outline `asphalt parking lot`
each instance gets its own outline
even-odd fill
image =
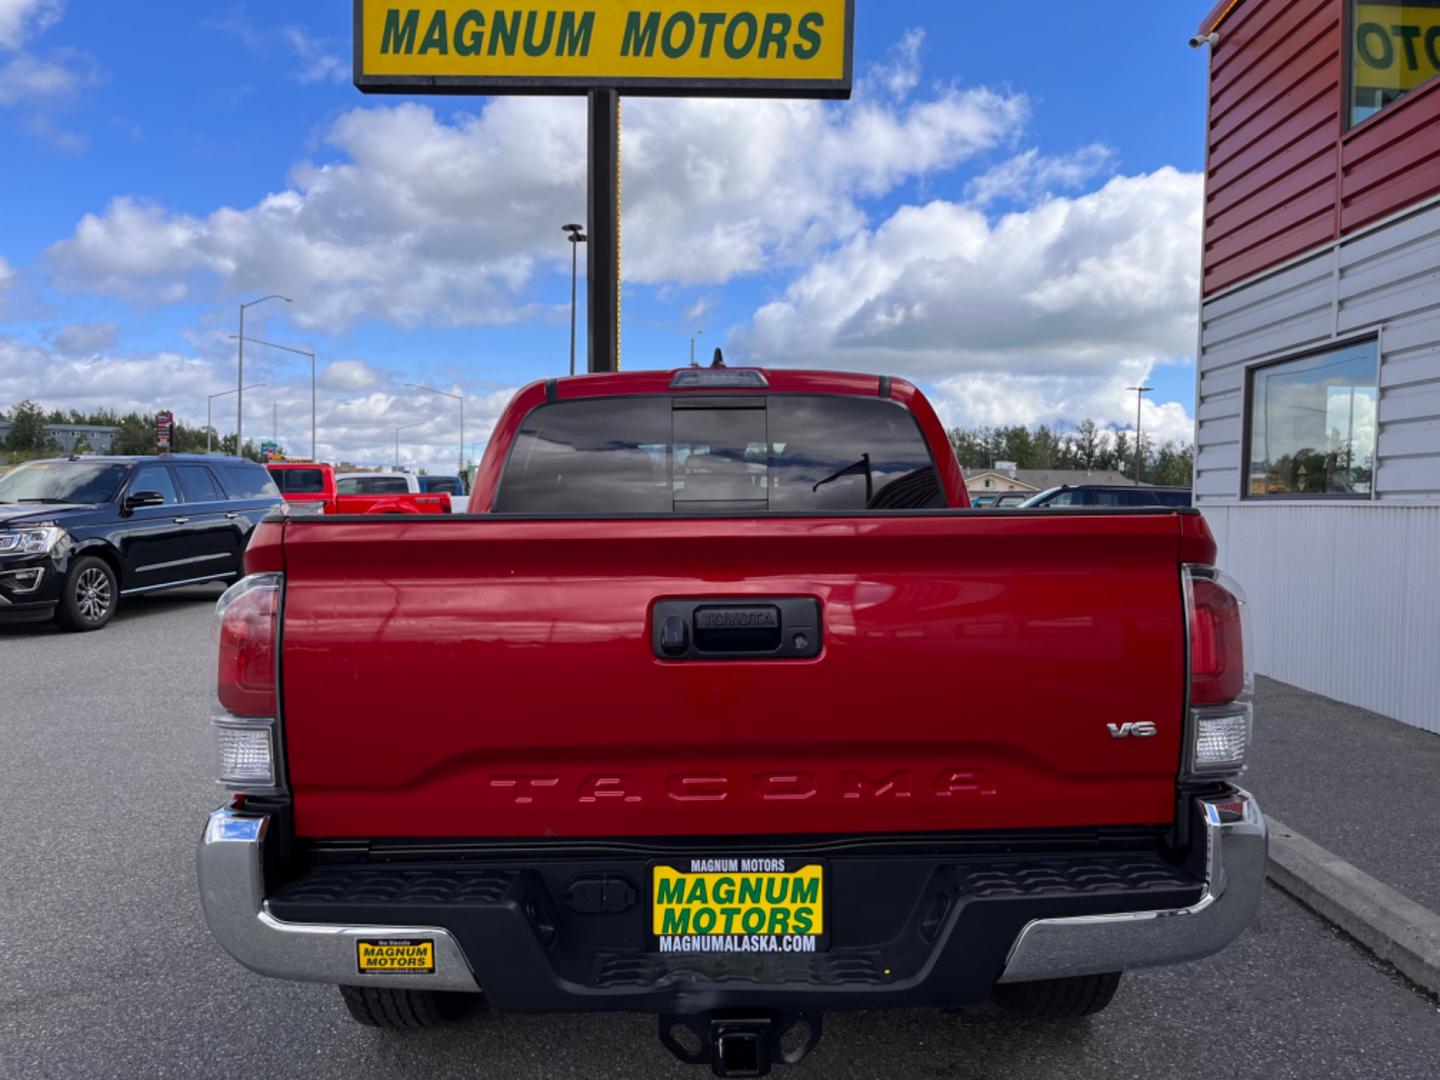
[[[349,1021],[333,988],[275,982],[246,973],[213,943],[203,923],[194,882],[193,853],[204,816],[220,799],[210,777],[207,713],[210,613],[219,588],[198,588],[134,601],[101,633],[68,637],[46,627],[0,627],[0,966],[0,1077],[66,1077],[695,1077],[709,1074],[675,1064],[656,1039],[654,1021],[644,1017],[484,1017],[449,1028],[404,1037],[365,1029]],[[1109,1011],[1090,1021],[1043,1026],[1013,1022],[983,1010],[961,1015],[914,1012],[830,1015],[823,1045],[790,1076],[827,1078],[1320,1077],[1434,1078],[1440,1058],[1440,1008],[1284,895],[1270,890],[1252,927],[1230,950],[1203,963],[1130,975]]]

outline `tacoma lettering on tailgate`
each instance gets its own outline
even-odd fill
[[[555,775],[491,775],[487,785],[499,800],[514,805],[543,805],[615,803],[639,803],[662,798],[679,803],[721,802],[747,796],[758,802],[799,802],[830,792],[851,801],[911,798],[916,795],[943,800],[969,796],[990,797],[999,793],[981,770],[947,767],[917,779],[910,770],[901,769],[873,776],[848,769],[826,777],[807,772],[764,771],[740,778],[717,774],[672,774],[661,783],[627,774],[594,774],[570,781]]]

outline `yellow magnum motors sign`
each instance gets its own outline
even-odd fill
[[[814,952],[825,932],[824,867],[815,864],[791,867],[782,859],[692,859],[689,873],[682,867],[659,865],[653,869],[652,920],[651,931],[659,952]]]
[[[852,79],[853,0],[520,0],[484,3],[473,0],[355,0],[355,84],[364,91],[412,93],[568,93],[609,86],[631,94],[703,96],[849,97]]]
[[[434,974],[435,968],[434,939],[359,939],[357,943],[357,968],[360,973],[411,974]]]
[[[1354,10],[1352,79],[1356,88],[1396,91],[1410,91],[1440,74],[1440,4],[1432,1],[1417,3],[1358,3]]]

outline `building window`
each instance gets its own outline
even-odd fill
[[[1440,4],[1433,0],[1401,0],[1397,2],[1369,2],[1365,0],[1350,0],[1349,23],[1350,30],[1349,67],[1350,99],[1348,125],[1356,125],[1440,74]]]
[[[1377,341],[1371,340],[1256,368],[1250,373],[1248,399],[1248,495],[1252,497],[1368,497],[1372,490],[1377,423]]]

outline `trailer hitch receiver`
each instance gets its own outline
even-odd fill
[[[818,1043],[821,1036],[821,1018],[820,1013],[738,1010],[686,1015],[661,1016],[660,1021],[660,1041],[681,1061],[688,1064],[710,1065],[715,1076],[722,1077],[759,1077],[768,1075],[773,1064],[798,1064]]]

